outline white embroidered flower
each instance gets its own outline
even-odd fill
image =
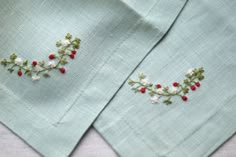
[[[159,88],[155,91],[159,94],[163,94],[164,93],[163,88]]]
[[[178,88],[174,87],[172,87],[171,91],[174,95],[175,94],[178,92]]]
[[[43,70],[43,68],[41,66],[37,65],[34,67],[34,70],[38,72]]]
[[[142,79],[141,82],[141,84],[146,85],[148,84],[148,79]]]
[[[156,96],[154,96],[150,98],[152,103],[154,103],[152,104],[158,103],[159,98]]]
[[[192,76],[193,74],[193,69],[189,69],[187,72],[187,75]]]
[[[55,61],[49,61],[48,64],[49,67],[54,68],[56,65]]]
[[[20,65],[24,62],[23,61],[21,58],[16,58],[14,61],[15,64]]]
[[[36,81],[40,80],[40,76],[36,75],[34,75],[33,77],[32,75],[32,80],[35,81]]]
[[[70,42],[69,40],[64,40],[62,41],[61,42],[62,46],[65,47],[69,46]]]

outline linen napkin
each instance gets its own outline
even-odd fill
[[[151,52],[132,74],[130,78],[137,78],[138,73],[142,72],[147,75],[149,81],[171,86],[173,82],[183,80],[187,70],[191,68],[204,67],[205,71],[205,78],[202,82],[202,85],[195,91],[190,92],[188,101],[184,102],[178,98],[174,99],[172,105],[167,106],[160,102],[157,104],[152,104],[149,97],[140,93],[134,94],[129,85],[125,83],[96,121],[94,126],[116,151],[122,157],[191,157],[204,157],[208,156],[224,142],[236,132],[236,108],[235,104],[236,98],[236,45],[236,20],[235,16],[236,12],[236,2],[228,0],[224,1],[216,0],[189,0],[175,24],[165,37]],[[134,1],[128,1],[132,7],[139,10]]]
[[[116,93],[134,69],[145,57],[149,53],[153,46],[159,42],[170,28],[184,6],[186,1],[184,0],[161,0],[153,3],[147,11],[139,13],[122,1],[116,0],[101,0],[93,1],[71,0],[67,1],[59,0],[42,1],[18,0],[12,1],[1,1],[0,8],[0,43],[1,49],[0,58],[4,58],[15,52],[22,58],[43,60],[47,60],[49,53],[56,51],[55,42],[63,38],[67,32],[71,33],[73,36],[81,38],[81,47],[75,59],[66,66],[66,74],[52,73],[50,78],[34,82],[26,76],[18,77],[16,73],[9,74],[7,70],[1,66],[0,71],[0,121],[45,157],[64,157],[69,155],[87,129]],[[158,19],[154,25],[149,19]]]

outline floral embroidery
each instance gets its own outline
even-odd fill
[[[49,57],[50,61],[46,63],[45,61],[39,61],[35,60],[30,63],[32,64],[29,64],[28,60],[23,60],[23,59],[19,57],[14,53],[7,59],[5,58],[1,60],[1,64],[6,67],[9,66],[8,71],[11,73],[16,70],[19,77],[23,75],[24,74],[32,78],[33,82],[40,79],[40,74],[42,74],[46,78],[50,76],[49,73],[52,70],[59,70],[63,75],[66,71],[64,64],[65,66],[68,62],[67,58],[74,59],[77,52],[76,50],[79,49],[80,45],[80,39],[78,38],[72,39],[72,35],[68,33],[65,37],[65,40],[56,42],[56,46],[58,47],[58,53],[53,53],[49,54],[48,59]]]
[[[172,104],[172,102],[171,98],[174,96],[179,96],[183,101],[187,101],[189,97],[185,96],[189,93],[189,89],[193,90],[194,91],[199,87],[201,86],[200,81],[204,80],[204,70],[201,66],[201,68],[193,69],[188,70],[188,71],[185,76],[186,76],[186,80],[185,78],[182,83],[178,82],[173,82],[172,86],[171,88],[167,86],[163,86],[159,83],[155,85],[151,83],[150,84],[143,73],[138,74],[139,80],[137,81],[130,79],[128,80],[128,84],[134,87],[131,89],[135,91],[135,93],[139,92],[143,94],[147,92],[152,97],[150,98],[152,103],[158,103],[161,98],[161,97],[165,97],[164,101],[162,102],[167,105]]]

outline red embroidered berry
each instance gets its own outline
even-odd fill
[[[63,73],[67,72],[66,71],[65,68],[60,68],[60,72]]]
[[[201,86],[200,82],[196,82],[195,84],[198,88],[199,87]]]
[[[69,55],[71,59],[74,59],[75,55],[73,54],[71,54]]]
[[[32,64],[34,66],[38,65],[37,64],[37,61],[33,61]]]
[[[188,99],[188,97],[186,96],[182,96],[182,100],[185,101],[189,100]]]
[[[174,82],[173,85],[175,87],[176,87],[180,84],[178,82]]]
[[[75,55],[77,51],[75,50],[70,51],[73,52],[71,53]]]
[[[141,93],[145,93],[146,91],[146,89],[145,88],[141,88],[140,91]]]
[[[49,56],[49,60],[50,58],[51,60],[55,58],[55,55],[54,54],[50,54]]]
[[[18,76],[22,76],[22,71],[18,71],[17,75],[18,73]]]
[[[195,91],[196,90],[196,86],[194,85],[192,85],[191,88],[192,91]]]
[[[161,84],[157,84],[156,86],[157,88],[161,88],[162,87]]]

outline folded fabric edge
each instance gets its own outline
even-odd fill
[[[163,24],[159,30],[158,27],[159,26],[155,26],[151,23],[144,17],[136,12],[136,11],[129,7],[124,3],[123,4],[136,13],[141,17],[143,17],[141,19],[134,28],[134,30],[133,34],[137,34],[140,33],[139,29],[143,29],[143,26],[144,28],[147,22],[150,28],[158,31],[158,34],[154,34],[150,33],[153,31],[147,32],[147,36],[152,34],[152,38],[147,45],[147,46],[144,52],[134,51],[138,54],[143,52],[143,56],[141,59],[136,57],[135,62],[133,69],[131,67],[131,71],[126,78],[119,83],[121,83],[108,100],[106,104],[100,108],[100,111],[95,118],[91,121],[91,125],[88,126],[84,132],[85,133],[93,124],[106,107],[112,100],[116,95],[129,77],[154,48],[163,38],[168,32],[171,28],[178,17],[184,8],[187,3],[188,0],[183,0],[175,1],[177,0],[172,0],[168,2],[164,0],[161,0],[159,4],[161,6],[157,5],[151,9],[153,10],[157,10],[156,15],[160,15],[160,13],[158,13],[158,9],[160,6],[165,8],[161,9],[164,10],[169,13],[163,13],[162,11],[161,15],[165,16],[166,14],[166,17],[162,17],[166,20],[162,20]],[[137,38],[137,35],[132,35],[126,40],[127,44],[122,45],[115,51],[119,52],[123,47],[127,50],[127,47],[135,47],[135,45],[129,45],[129,40],[133,41],[133,40],[137,41],[131,43],[138,43],[138,40],[143,41],[147,41],[149,39],[142,38]],[[110,62],[117,62],[116,60],[116,56],[115,54],[113,58],[112,56],[100,70],[98,74],[102,74],[102,76],[106,76],[106,71],[107,67],[112,68],[109,63]],[[106,81],[110,80],[111,82],[116,79],[110,76],[112,75],[108,75],[106,78]],[[171,5],[174,10],[170,10],[167,8]],[[128,60],[129,60],[129,56],[127,56],[122,57]],[[68,116],[65,116],[65,120],[71,116],[69,113]],[[97,77],[100,78],[100,75],[96,75],[94,80],[96,80]],[[90,84],[91,88],[93,85],[93,83],[98,83],[95,81],[94,82]],[[75,146],[73,150],[70,154],[70,155],[74,152]],[[134,54],[133,54],[133,56],[139,56]],[[125,72],[123,76],[127,75]],[[71,111],[76,113],[77,112],[71,110]],[[115,69],[118,67],[112,67]],[[102,87],[100,90],[103,91]],[[77,142],[79,143],[81,139]],[[75,105],[75,109],[76,111],[76,106]],[[148,18],[149,14],[147,14]],[[89,92],[89,88],[88,86],[88,90]],[[87,95],[88,97],[91,95]],[[105,78],[103,79],[100,80],[104,80]],[[124,54],[123,52],[122,55]]]
[[[3,123],[1,121],[0,124],[6,128],[8,129],[6,130],[9,130],[12,134],[16,136],[25,144],[31,149],[35,152],[41,156],[43,156],[43,154],[41,154],[38,150],[33,147],[24,139],[15,132],[12,130],[10,129],[12,128],[10,128]]]
[[[221,138],[213,147],[209,149],[210,150],[203,155],[206,156],[206,157],[209,156],[211,156],[226,143],[233,137],[236,135],[236,134],[235,130],[233,133],[232,131],[232,134],[225,135],[225,137]]]

